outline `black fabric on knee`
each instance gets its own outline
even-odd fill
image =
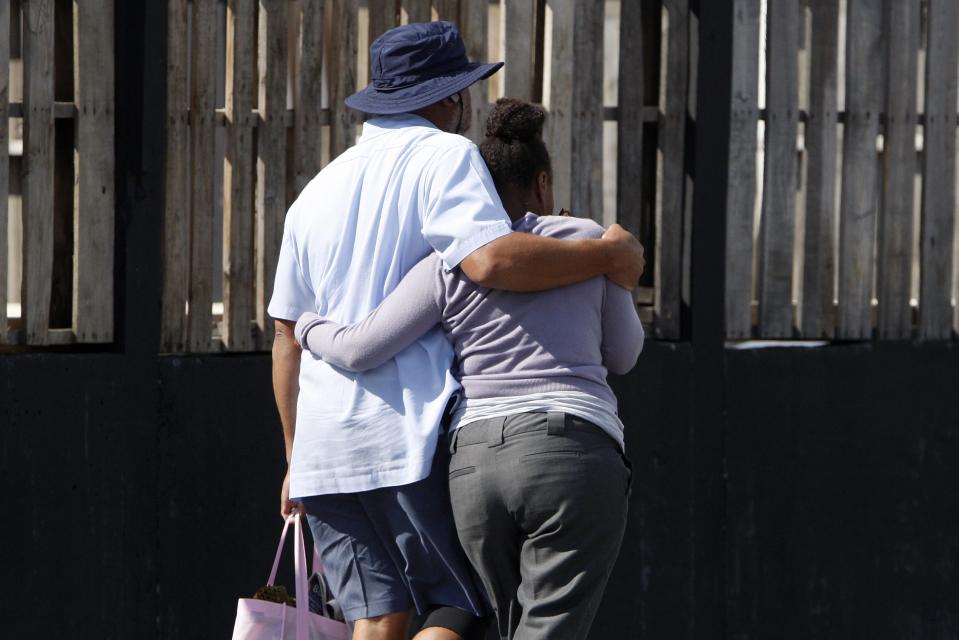
[[[448,629],[458,634],[465,640],[483,640],[489,621],[489,617],[479,617],[457,608],[448,606],[438,606],[429,610],[425,616],[422,629],[430,627],[439,627]]]

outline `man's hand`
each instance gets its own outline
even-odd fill
[[[280,510],[281,516],[284,520],[294,513],[304,514],[302,503],[298,501],[289,499],[289,490],[290,476],[288,467],[281,489],[280,504]]]
[[[606,275],[614,283],[628,290],[634,290],[637,286],[645,268],[644,248],[634,236],[618,224],[612,224],[601,238],[609,243],[613,267]]]

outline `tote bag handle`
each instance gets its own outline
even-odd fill
[[[294,573],[296,605],[296,640],[309,640],[310,631],[309,608],[309,596],[307,566],[301,520],[299,514],[291,514],[286,520],[267,585],[274,587],[280,559],[285,543],[290,524],[294,523]]]

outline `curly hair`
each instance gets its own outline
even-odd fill
[[[544,171],[551,177],[552,173],[549,153],[542,139],[542,130],[546,111],[541,107],[515,98],[500,98],[493,106],[486,125],[486,136],[480,146],[480,152],[488,167],[498,191],[503,192],[507,187],[527,189],[533,185],[540,171]]]

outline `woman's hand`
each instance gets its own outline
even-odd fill
[[[298,346],[304,350],[309,351],[309,347],[307,337],[310,329],[314,326],[322,321],[322,317],[315,313],[311,312],[304,312],[297,321],[294,328],[294,339]]]

